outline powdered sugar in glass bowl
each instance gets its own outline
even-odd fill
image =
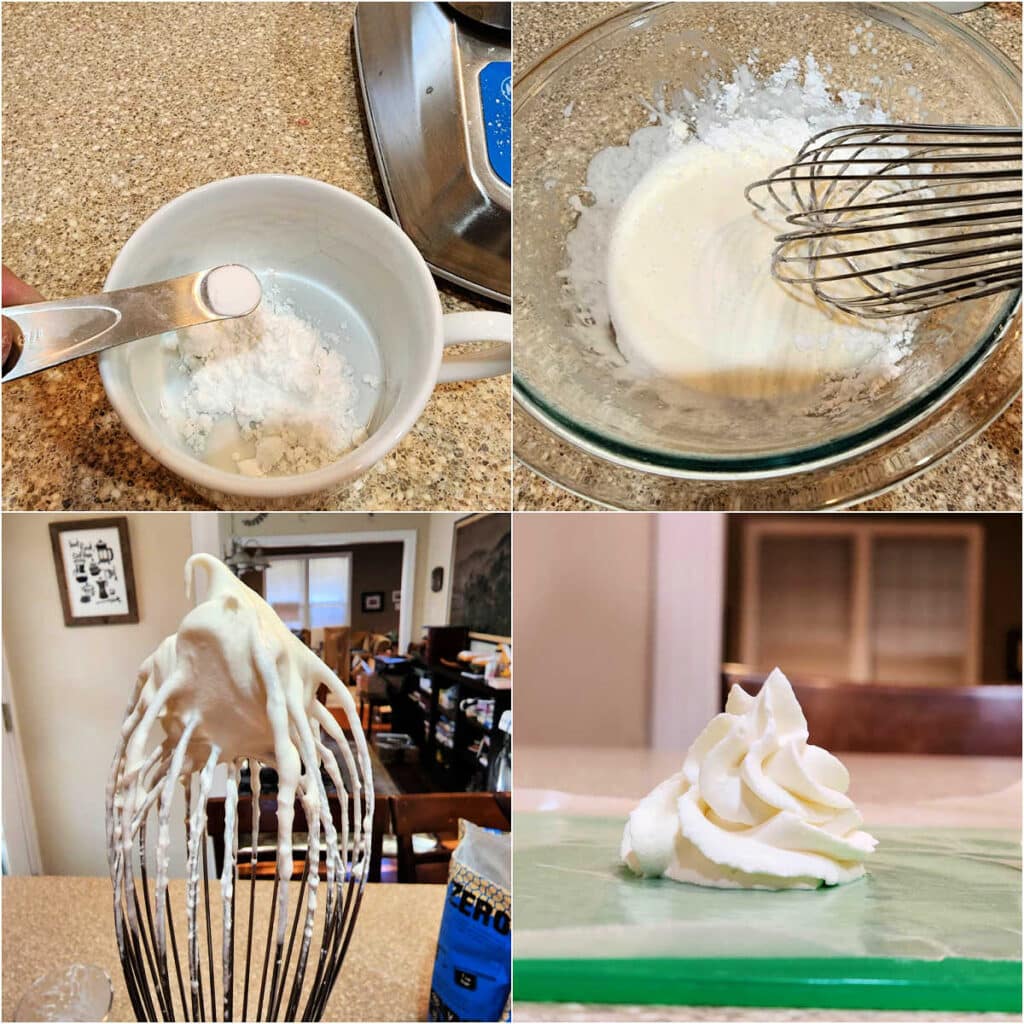
[[[778,366],[744,364],[742,378],[722,372],[722,355],[740,351],[747,336],[700,337],[710,386],[694,386],[699,364],[687,380],[642,372],[635,352],[624,352],[609,322],[602,253],[611,229],[600,224],[603,202],[611,222],[630,190],[620,186],[652,163],[644,148],[669,146],[672,125],[720,146],[739,145],[744,128],[755,143],[787,116],[810,114],[822,85],[838,119],[876,118],[974,123],[1020,123],[1020,76],[1006,59],[952,20],[920,5],[671,3],[642,6],[608,18],[555,51],[518,79],[515,93],[517,194],[515,208],[516,453],[545,475],[596,500],[628,507],[820,507],[853,502],[929,465],[991,421],[1020,388],[1019,295],[999,296],[933,314],[914,325],[889,325],[892,335],[844,368],[817,358],[816,339],[792,338],[786,387],[771,378]],[[789,98],[773,112],[765,86],[780,74],[788,77]],[[720,301],[710,274],[703,290],[708,304]],[[618,152],[620,196],[608,168]]]

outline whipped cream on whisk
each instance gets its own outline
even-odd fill
[[[808,743],[808,725],[787,677],[776,667],[754,697],[736,685],[731,689],[724,712],[714,717],[688,750],[682,770],[657,786],[629,816],[621,844],[621,859],[635,874],[723,888],[785,889],[826,887],[852,881],[864,875],[864,860],[873,852],[877,841],[861,828],[862,818],[847,793],[850,778],[844,765],[828,751]]]
[[[106,794],[108,857],[115,894],[114,913],[119,949],[127,978],[142,977],[139,936],[151,931],[153,987],[166,980],[168,944],[176,950],[169,914],[168,873],[172,803],[178,786],[184,788],[188,818],[186,912],[191,990],[198,994],[202,980],[198,951],[200,864],[205,881],[206,811],[216,767],[225,765],[224,858],[221,880],[223,973],[229,978],[234,956],[233,929],[240,772],[247,763],[252,791],[252,836],[246,836],[254,855],[260,830],[260,766],[272,767],[277,774],[276,928],[273,939],[279,964],[287,934],[289,884],[294,869],[292,832],[297,802],[305,813],[306,849],[324,849],[325,883],[317,870],[309,871],[296,921],[303,919],[291,999],[297,1000],[310,952],[321,884],[326,886],[325,928],[350,930],[359,906],[353,895],[366,883],[374,802],[370,756],[353,698],[339,678],[286,627],[271,607],[213,556],[196,553],[185,564],[186,591],[191,596],[201,572],[208,592],[141,666],[119,739]],[[141,915],[134,879],[137,863],[144,872],[148,855],[156,868],[153,914]],[[317,697],[322,686],[332,695],[352,738],[351,745],[339,719]],[[332,951],[330,960],[339,968],[347,944]],[[334,822],[330,796],[337,800],[340,828]],[[173,997],[169,990],[160,994],[168,1005]],[[146,837],[149,818],[156,827]]]

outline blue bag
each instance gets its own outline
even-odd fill
[[[440,929],[431,988],[428,1021],[497,1021],[509,1018],[511,977],[511,835],[484,829],[460,820],[460,841],[452,857],[445,904]]]

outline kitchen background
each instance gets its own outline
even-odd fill
[[[729,673],[765,673],[778,663],[791,677],[870,685],[895,684],[940,688],[966,686],[1014,693],[1020,721],[1021,547],[1019,515],[846,515],[786,516],[685,513],[598,515],[549,513],[516,517],[516,630],[531,641],[520,648],[520,668],[530,683],[518,693],[518,736],[523,746],[684,749],[721,705],[723,677]]]
[[[8,869],[14,873],[91,876],[106,875],[103,798],[113,747],[140,662],[176,627],[191,605],[184,595],[182,567],[192,552],[203,550],[223,556],[234,552],[237,568],[246,579],[246,562],[266,566],[265,597],[313,647],[324,644],[324,625],[347,626],[348,650],[375,645],[363,655],[405,655],[412,643],[423,679],[439,667],[420,662],[426,627],[448,627],[458,524],[478,519],[458,513],[415,514],[279,513],[266,515],[201,513],[130,514],[126,517],[132,552],[139,617],[137,623],[81,628],[65,627],[48,525],[80,522],[80,513],[51,516],[7,514],[3,522],[4,696],[14,727],[4,742],[4,829]],[[418,757],[423,735],[380,773],[390,791],[445,791],[485,782],[486,764],[449,773]],[[380,665],[363,702],[364,728],[375,738],[394,732]],[[453,660],[464,645],[486,653],[495,649],[494,641],[472,641],[461,630],[450,632],[448,654]],[[320,649],[358,697],[357,675],[333,647],[330,652]],[[493,707],[485,728],[497,757],[500,735]],[[303,582],[305,564],[326,567],[310,591]],[[398,657],[389,669],[403,678],[413,670]],[[366,595],[380,596],[381,610],[362,610]],[[172,855],[172,872],[182,871],[182,849]],[[329,557],[317,557],[317,550],[330,546]],[[494,514],[507,528],[508,514]],[[498,698],[508,708],[508,691]]]

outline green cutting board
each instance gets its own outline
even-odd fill
[[[623,820],[541,813],[515,815],[514,889],[516,904],[514,939],[514,993],[516,1000],[608,1003],[1021,1012],[1021,860],[1019,836],[1013,831],[872,828],[880,841],[865,878],[845,886],[809,891],[768,892],[712,889],[664,880],[636,878],[617,863]]]

